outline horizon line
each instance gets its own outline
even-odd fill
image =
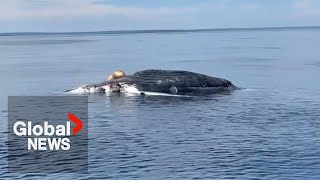
[[[209,32],[230,31],[258,31],[279,30],[286,30],[290,29],[293,30],[314,29],[320,29],[320,25],[318,26],[279,26],[271,27],[273,26],[267,27],[246,27],[224,28],[212,28],[180,29],[147,29],[125,30],[112,30],[90,31],[72,31],[50,32],[33,31],[27,32],[29,31],[23,32],[0,32],[0,36],[22,35],[61,35],[66,34],[64,35],[73,34],[89,34],[87,35],[94,34],[133,34],[154,33],[177,33],[182,32],[180,33],[197,32]]]

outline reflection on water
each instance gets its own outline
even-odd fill
[[[200,33],[122,34],[79,35],[5,36],[0,36],[0,80],[3,86],[0,90],[1,129],[0,142],[0,178],[55,179],[67,178],[80,179],[110,178],[117,179],[189,179],[193,178],[212,179],[320,179],[320,142],[319,120],[320,114],[320,91],[318,63],[320,41],[319,30],[292,30],[275,31],[225,31]],[[7,157],[6,144],[7,95],[64,95],[63,90],[85,84],[104,81],[106,76],[117,69],[122,69],[128,74],[148,68],[187,70],[229,79],[236,85],[245,89],[225,94],[174,97],[160,96],[143,96],[119,94],[93,94],[89,96],[89,173],[84,175],[74,174],[8,174],[6,170]]]

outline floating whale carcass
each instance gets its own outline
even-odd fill
[[[208,76],[203,74],[186,71],[176,70],[155,70],[147,70],[139,71],[131,75],[125,75],[123,71],[117,71],[110,75],[107,81],[97,84],[90,85],[82,87],[88,92],[122,92],[137,93],[144,94],[148,92],[164,93],[169,94],[193,94],[212,93],[216,93],[234,90],[238,88],[230,81],[225,79],[214,77]]]
[[[132,75],[129,75],[114,79],[109,80],[108,83],[113,90],[113,86],[115,90],[126,91],[126,88],[130,87],[134,87],[141,92],[154,92],[174,94],[181,94],[204,93],[215,93],[223,91],[233,90],[238,88],[230,81],[225,79],[213,77],[202,74],[187,71],[171,70],[145,70],[137,72]]]

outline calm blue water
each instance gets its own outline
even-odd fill
[[[77,179],[113,178],[118,179],[235,179],[320,179],[320,173],[320,50],[320,30],[314,29],[288,30],[238,31],[168,33],[134,34],[83,34],[11,36],[0,36],[0,108],[1,112],[0,131],[0,178],[59,179],[65,177]],[[226,95],[217,95],[194,97],[133,96],[115,95],[108,96],[96,94],[89,96],[89,175],[69,174],[35,175],[31,174],[7,174],[6,169],[7,162],[6,157],[7,95],[64,95],[63,90],[84,84],[103,81],[109,73],[117,69],[122,69],[128,74],[148,68],[188,70],[225,78],[231,80],[235,85],[246,88]]]

